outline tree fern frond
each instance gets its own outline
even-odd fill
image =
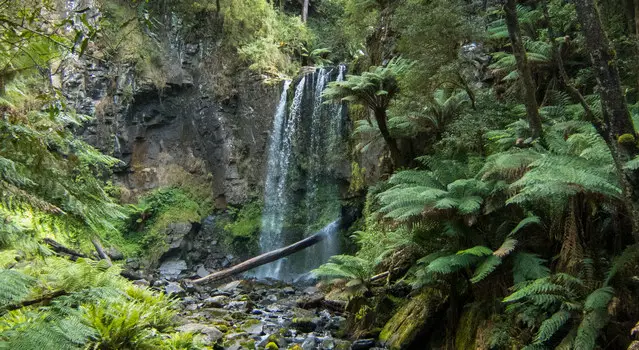
[[[542,343],[548,341],[555,334],[570,320],[571,316],[570,312],[560,310],[552,315],[551,317],[543,321],[535,337],[535,343]]]
[[[487,277],[491,273],[500,265],[502,261],[499,257],[495,255],[491,255],[486,258],[477,268],[471,280],[472,283],[477,283],[481,281]]]
[[[0,309],[21,301],[29,295],[32,286],[36,283],[35,279],[18,271],[12,270],[0,270]]]
[[[515,284],[516,285],[527,280],[533,280],[546,277],[550,275],[550,269],[544,266],[545,260],[538,257],[537,255],[523,252],[519,252],[514,255],[513,264],[513,276]]]

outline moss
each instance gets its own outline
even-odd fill
[[[268,350],[278,350],[279,348],[279,346],[274,342],[270,342],[266,345],[265,349]]]
[[[296,344],[290,347],[289,346],[289,350],[303,350],[303,348],[298,344]]]
[[[617,140],[620,145],[630,145],[635,144],[636,140],[635,136],[631,134],[625,133],[627,134],[623,134],[618,137]]]
[[[484,317],[483,316],[482,310],[479,304],[471,304],[466,307],[461,316],[457,328],[456,326],[455,343],[455,350],[473,349],[476,348],[477,330],[479,329],[479,325]]]
[[[403,349],[411,345],[415,340],[418,334],[429,328],[435,322],[434,318],[436,313],[444,303],[446,299],[439,290],[428,288],[413,298],[396,312],[390,320],[386,324],[380,333],[379,338],[383,345],[392,350],[398,350]]]
[[[214,326],[223,333],[227,333],[229,329],[229,327],[227,325],[223,324],[215,324]]]

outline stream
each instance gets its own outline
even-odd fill
[[[298,350],[325,349],[375,349],[375,341],[368,339],[358,340],[353,342],[340,338],[346,325],[347,320],[344,314],[346,302],[329,298],[314,286],[294,286],[274,280],[238,280],[216,287],[201,286],[185,283],[185,289],[180,292],[182,310],[180,314],[182,325],[177,330],[197,333],[203,343],[216,349],[294,349]]]

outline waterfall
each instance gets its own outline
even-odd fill
[[[259,267],[254,275],[261,278],[291,279],[314,268],[327,261],[330,256],[339,253],[339,240],[336,234],[339,230],[340,205],[338,180],[335,169],[337,163],[345,161],[344,153],[337,154],[344,141],[342,136],[344,128],[342,104],[325,104],[321,94],[332,77],[339,81],[344,79],[344,66],[337,69],[319,69],[302,77],[295,86],[294,96],[287,110],[289,81],[285,82],[275,114],[269,144],[261,232],[259,244],[262,254],[295,242],[320,229],[327,237],[323,242],[284,259]]]

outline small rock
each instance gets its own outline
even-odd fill
[[[200,333],[204,335],[203,339],[202,339],[205,345],[210,345],[214,343],[218,340],[223,337],[223,333],[215,327],[194,323],[189,323],[191,324],[186,324],[175,329],[181,332]]]
[[[135,285],[141,287],[146,287],[150,286],[150,282],[144,279],[140,279],[132,282]]]
[[[165,290],[166,294],[170,295],[173,294],[182,294],[185,292],[184,290],[178,283],[174,282],[171,282],[166,285]]]
[[[284,293],[290,295],[295,293],[295,290],[291,287],[285,287],[287,288],[283,288],[282,291]]]
[[[351,350],[367,350],[372,348],[375,347],[375,340],[373,339],[362,339],[354,341],[351,345]]]
[[[124,259],[124,255],[119,250],[114,247],[109,247],[106,252],[109,257],[113,260],[122,260]]]
[[[216,296],[207,298],[204,300],[204,304],[208,307],[222,308],[226,306],[229,303],[230,299],[229,297],[223,295],[220,295]]]
[[[254,324],[250,324],[247,326],[242,328],[247,333],[251,335],[262,335],[263,333],[263,325],[260,323],[256,323]]]
[[[153,287],[159,288],[160,287],[165,286],[168,282],[165,280],[157,280],[153,282]]]
[[[225,309],[233,310],[238,311],[247,312],[250,308],[249,302],[245,301],[230,301],[225,307]]]
[[[315,336],[311,335],[304,340],[302,344],[302,349],[305,350],[312,350],[317,349],[317,339]]]
[[[277,295],[271,294],[267,296],[266,297],[263,302],[270,303],[274,303],[278,301]]]
[[[201,278],[206,276],[210,273],[209,272],[204,266],[200,265],[197,270],[196,274]]]
[[[326,338],[328,339],[324,339],[321,343],[321,347],[322,349],[331,350],[335,349],[335,343],[333,339],[331,338]]]
[[[253,309],[251,312],[251,314],[256,315],[260,315],[264,313],[262,310],[257,309]]]
[[[218,288],[219,291],[224,292],[229,292],[233,291],[239,287],[241,285],[242,281],[243,280],[238,280],[225,284],[225,285]]]
[[[310,295],[315,294],[319,292],[319,289],[317,287],[311,286],[306,288],[305,288],[303,292],[306,294]]]

